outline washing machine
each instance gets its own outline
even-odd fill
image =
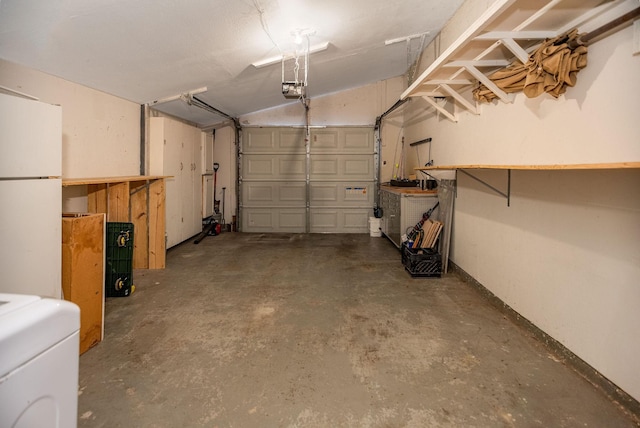
[[[67,301],[24,295],[0,294],[0,427],[24,428],[29,427],[55,427],[64,428],[77,426],[80,312],[77,305]]]

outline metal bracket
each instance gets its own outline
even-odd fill
[[[457,169],[457,171],[461,172],[482,184],[496,193],[506,198],[508,208],[510,205],[511,177],[511,169],[507,169],[507,191],[506,193],[487,183],[481,179],[475,176],[463,169]]]
[[[426,171],[422,170],[419,171],[432,179],[437,181],[439,184],[440,179],[439,179],[436,177],[430,174]]]

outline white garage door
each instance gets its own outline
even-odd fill
[[[240,208],[241,230],[247,232],[277,232],[368,233],[368,218],[372,212],[377,181],[377,159],[372,128],[356,127],[311,129],[308,145],[305,139],[305,130],[301,128],[244,128],[240,152],[241,158],[240,182],[241,200]]]

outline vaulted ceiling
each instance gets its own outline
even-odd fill
[[[195,91],[198,99],[233,117],[298,101],[285,98],[282,94],[282,62],[276,60],[274,64],[257,67],[251,64],[304,51],[304,46],[327,48],[309,55],[307,96],[311,98],[371,83],[404,74],[419,51],[431,41],[464,0],[92,0],[0,0],[0,57],[141,104],[147,104],[205,127],[221,121],[223,117],[189,104],[177,96]],[[287,81],[293,70],[294,58],[285,61]],[[303,34],[303,45],[295,45],[294,34],[297,30]]]

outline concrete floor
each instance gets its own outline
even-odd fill
[[[79,427],[584,427],[638,427],[638,417],[625,412],[533,337],[490,305],[475,288],[451,273],[440,279],[413,279],[403,270],[398,252],[388,240],[361,235],[272,235],[225,233],[194,246],[190,241],[169,251],[166,270],[134,272],[135,293],[131,297],[106,299],[105,340],[80,357]]]

